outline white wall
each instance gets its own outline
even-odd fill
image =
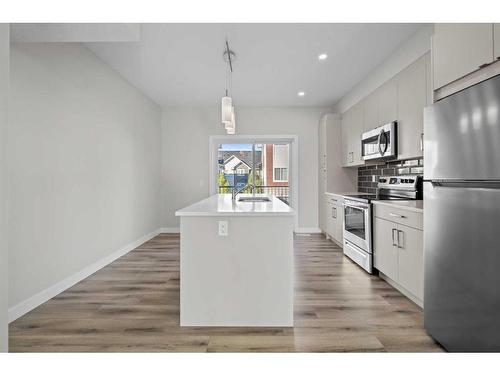
[[[10,274],[9,307],[16,309],[21,302],[48,288],[159,228],[160,222],[161,108],[128,83],[86,48],[78,44],[55,43],[51,44],[33,44],[13,44],[11,50],[11,97],[8,156],[10,185],[9,212],[9,268]]]
[[[333,112],[342,113],[361,100],[380,86],[426,53],[431,50],[431,38],[434,29],[432,24],[427,24],[418,30],[414,35],[404,42],[379,66],[375,69],[362,80],[340,100],[335,104]]]
[[[224,135],[224,130],[220,123],[220,108],[215,102],[213,107],[167,107],[162,110],[162,177],[163,181],[162,206],[162,227],[175,228],[179,227],[179,219],[173,215],[176,210],[207,197],[209,193],[209,135]],[[236,107],[237,133],[247,135],[299,135],[299,228],[318,228],[318,136],[317,127],[322,114],[329,112],[330,108],[314,107],[279,107],[275,108],[255,107]]]
[[[8,298],[8,279],[7,274],[8,270],[7,263],[8,262],[6,220],[6,177],[5,151],[6,143],[7,113],[8,104],[9,82],[9,24],[0,24],[0,352],[7,352],[8,344],[8,327],[7,320]]]

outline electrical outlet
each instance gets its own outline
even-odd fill
[[[228,236],[228,221],[220,221],[218,222],[219,228],[219,236]]]

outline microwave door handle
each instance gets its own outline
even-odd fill
[[[386,153],[389,146],[389,139],[387,135],[388,134],[384,132],[384,137],[386,141],[385,144],[384,150],[384,154]]]
[[[388,141],[387,136],[383,128],[381,130],[378,137],[378,146],[381,157],[382,155],[383,157],[386,152],[388,147]],[[381,141],[382,135],[385,139],[385,145],[384,150],[382,150]]]
[[[381,129],[379,134],[378,137],[377,144],[378,142],[378,149],[380,154],[383,155],[381,147],[381,138],[384,133],[384,131],[385,130]]]

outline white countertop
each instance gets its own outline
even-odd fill
[[[182,209],[176,211],[175,216],[291,216],[295,215],[295,211],[289,206],[274,196],[263,194],[255,194],[255,196],[266,196],[270,198],[271,202],[241,202],[237,200],[241,197],[252,196],[252,194],[239,194],[236,198],[236,202],[232,201],[231,194],[216,194]]]
[[[415,212],[423,213],[423,200],[417,200],[405,201],[404,200],[398,201],[399,200],[391,201],[392,200],[379,201],[375,200],[371,203],[378,205],[385,205],[397,208]]]

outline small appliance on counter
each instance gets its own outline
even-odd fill
[[[344,206],[343,253],[368,272],[373,273],[372,225],[372,206],[371,202],[375,200],[417,200],[422,199],[422,176],[413,175],[409,176],[381,176],[378,183],[377,194],[347,195],[344,196]]]

